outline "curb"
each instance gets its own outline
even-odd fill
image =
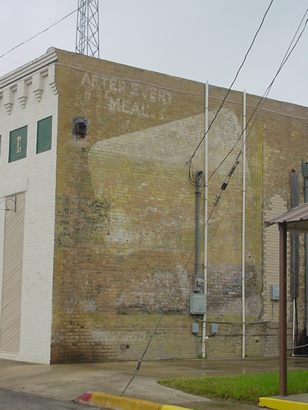
[[[265,407],[270,409],[279,410],[303,410],[307,409],[308,410],[308,403],[282,399],[274,398],[261,397],[260,399],[259,397],[259,406],[261,407]]]
[[[102,392],[93,392],[89,391],[82,394],[76,399],[73,401],[83,404],[87,404],[106,407],[112,410],[193,410],[187,408],[171,405],[163,404],[145,400],[137,399],[129,397],[117,396]]]

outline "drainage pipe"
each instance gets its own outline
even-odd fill
[[[245,252],[246,230],[246,92],[244,89],[243,96],[243,119],[242,142],[242,246],[241,269],[242,293],[242,358],[245,358],[246,354],[246,317],[245,294]]]
[[[203,289],[205,297],[205,306],[202,323],[202,330],[201,353],[201,357],[204,359],[206,355],[205,343],[207,338],[206,332],[207,312],[207,293],[208,271],[208,178],[209,174],[208,167],[208,139],[209,117],[208,115],[209,111],[209,91],[208,80],[205,85],[205,120],[204,127],[205,131],[204,148],[204,179],[205,183],[204,190],[204,225],[205,223],[204,232],[204,259],[203,282]]]
[[[292,346],[296,346],[297,340],[297,325],[296,321],[297,313],[298,283],[299,279],[299,234],[296,232],[290,232],[290,294],[292,301],[292,313],[293,317],[292,324]],[[295,170],[293,168],[290,172],[290,207],[293,208],[299,205],[299,199],[298,178]],[[292,351],[292,355],[294,355],[294,348]]]
[[[196,205],[195,218],[195,282],[196,284],[198,278],[200,278],[200,225],[200,209],[201,189],[201,185],[203,173],[202,171],[198,171],[196,172],[195,183]],[[197,284],[196,288],[199,285]]]
[[[296,347],[296,298],[293,298],[292,301],[292,313],[293,317],[292,322],[292,347]],[[292,351],[292,356],[295,356],[295,349],[293,348]]]

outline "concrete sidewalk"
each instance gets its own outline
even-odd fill
[[[39,365],[0,360],[0,387],[16,391],[21,391],[60,400],[71,401],[87,390],[99,391],[119,395],[129,380],[130,376],[136,365],[136,362],[119,362],[88,364],[58,365]],[[127,391],[127,396],[199,409],[254,409],[254,406],[243,405],[227,402],[214,401],[197,396],[187,394],[161,386],[156,381],[160,379],[175,377],[183,377],[209,375],[229,375],[243,373],[277,370],[278,366],[278,359],[262,359],[224,360],[175,360],[151,362],[143,362],[140,372]],[[308,369],[308,358],[290,358],[287,369]]]

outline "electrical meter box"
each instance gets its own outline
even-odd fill
[[[190,297],[190,314],[201,315],[202,315],[205,313],[206,303],[206,297],[204,294],[196,293],[192,293]]]
[[[210,326],[210,332],[212,336],[218,334],[218,331],[219,327],[217,323],[211,323]]]
[[[278,301],[279,299],[279,286],[275,285],[271,285],[271,300],[274,301]]]
[[[197,322],[193,322],[195,323],[192,323],[192,329],[191,327],[192,334],[197,335],[199,332],[199,324]]]

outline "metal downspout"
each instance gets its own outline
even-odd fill
[[[297,330],[296,315],[298,292],[299,270],[299,234],[296,232],[290,232],[290,294],[292,301],[292,317],[293,315],[292,323],[292,346],[296,346],[297,342]],[[298,178],[296,172],[293,168],[290,172],[290,207],[293,208],[299,205],[299,201]],[[294,355],[294,348],[292,351],[292,355]]]
[[[242,358],[245,358],[246,354],[246,300],[245,292],[246,294],[245,271],[245,253],[246,231],[246,90],[243,93],[243,120],[242,143],[242,246],[241,269],[242,293]]]
[[[196,181],[195,185],[196,189],[195,191],[196,197],[196,201],[195,222],[195,284],[197,280],[200,277],[200,225],[200,213],[201,185],[203,173],[202,171],[197,171],[195,181]]]
[[[209,116],[208,117],[209,109],[209,91],[208,82],[206,82],[205,87],[205,122],[204,126],[205,130],[204,151],[204,179],[205,183],[204,190],[204,250],[204,259],[203,282],[203,286],[205,298],[205,308],[203,316],[202,325],[201,357],[204,359],[206,356],[206,352],[205,345],[207,337],[206,333],[207,311],[207,293],[208,271],[208,207],[208,156],[208,138]]]

